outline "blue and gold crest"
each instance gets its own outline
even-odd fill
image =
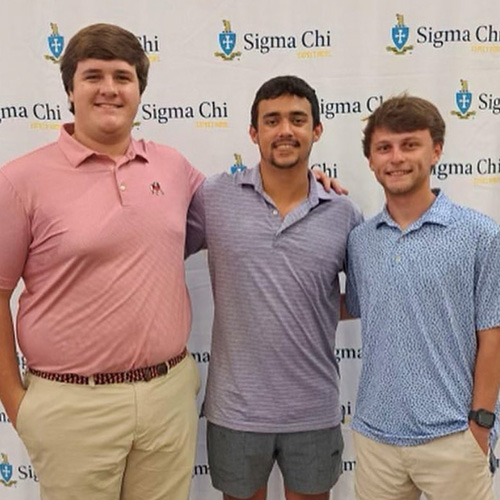
[[[470,117],[475,115],[477,113],[474,111],[469,111],[472,103],[472,94],[469,90],[467,80],[462,79],[460,80],[461,88],[455,94],[455,103],[459,111],[454,110],[450,114],[457,116],[461,119],[467,119]]]
[[[58,27],[56,23],[50,23],[51,28],[52,32],[47,38],[48,47],[51,53],[49,56],[49,54],[45,55],[45,59],[50,60],[55,63],[58,63],[62,54],[64,47],[64,37],[59,34]]]
[[[9,487],[17,483],[17,481],[12,480],[13,468],[11,464],[9,463],[7,454],[1,453],[2,462],[0,464],[0,483],[8,487]]]
[[[225,53],[228,57],[233,50],[235,46],[236,40],[236,34],[233,32],[224,32],[224,31],[219,33],[219,44],[224,53]]]
[[[404,24],[404,16],[401,14],[396,14],[397,23],[392,28],[391,33],[392,41],[395,46],[389,46],[385,49],[398,55],[401,55],[413,49],[413,45],[406,46],[409,39],[409,34],[410,32],[409,27]]]
[[[234,51],[236,44],[236,34],[231,29],[230,21],[226,20],[223,20],[224,29],[219,34],[218,38],[220,47],[223,52],[216,52],[213,54],[217,57],[220,57],[224,60],[231,60],[242,55],[240,51]]]
[[[230,168],[231,175],[232,174],[234,174],[238,172],[242,172],[248,169],[247,168],[244,164],[243,164],[241,155],[237,153],[234,154],[235,162]]]

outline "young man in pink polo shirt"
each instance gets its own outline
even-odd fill
[[[5,165],[0,171],[0,377],[0,398],[9,417],[26,446],[40,480],[41,496],[46,500],[97,499],[150,500],[187,499],[194,458],[197,424],[196,397],[199,381],[196,363],[185,353],[191,318],[183,265],[186,213],[192,196],[204,177],[176,151],[169,147],[131,138],[131,129],[147,79],[149,61],[135,35],[114,25],[98,24],[84,28],[71,39],[61,62],[62,77],[75,123],[64,125],[58,140]],[[12,292],[21,278],[24,282],[17,319],[17,340],[30,368],[24,385],[21,381],[16,360],[15,340],[9,303]]]

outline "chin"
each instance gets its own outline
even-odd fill
[[[283,164],[273,163],[273,166],[278,169],[281,170],[290,170],[296,167],[297,163],[289,164]]]
[[[389,187],[386,191],[393,195],[405,195],[411,192],[412,191],[410,187]]]
[[[275,167],[279,169],[289,169],[293,168],[299,164],[298,160],[294,159],[295,160],[281,161],[274,159],[270,163]]]
[[[100,127],[101,130],[106,133],[113,134],[118,133],[126,128],[124,124],[112,123],[102,123]],[[130,127],[131,129],[131,124]]]

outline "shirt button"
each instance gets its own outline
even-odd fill
[[[119,188],[121,191],[125,191],[126,189],[126,188],[125,184],[121,183],[119,186]]]
[[[402,260],[401,259],[400,255],[396,255],[394,260],[395,260],[396,263],[398,263]]]
[[[275,216],[279,214],[279,213],[277,209],[273,209],[272,212],[273,216],[274,214]]]

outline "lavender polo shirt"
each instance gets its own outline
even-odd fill
[[[184,280],[184,252],[186,213],[193,194],[204,178],[174,149],[149,142],[132,140],[126,153],[118,163],[85,147],[71,137],[72,125],[65,125],[58,141],[36,150],[4,166],[0,171],[0,289],[13,289],[21,277],[26,285],[20,299],[17,321],[17,336],[22,351],[31,367],[42,371],[86,375],[102,372],[115,372],[158,363],[179,354],[185,347],[190,327],[190,303]]]
[[[343,270],[348,232],[360,221],[361,216],[348,199],[323,190],[310,175],[310,190],[308,198],[282,219],[272,200],[263,191],[259,169],[255,168],[234,175],[222,174],[208,179],[196,193],[188,215],[188,253],[207,246],[215,308],[211,357],[204,412],[210,422],[234,429],[261,432],[290,432],[319,429],[338,425],[341,420],[339,401],[339,371],[335,356],[335,332],[339,316],[339,273]]]

